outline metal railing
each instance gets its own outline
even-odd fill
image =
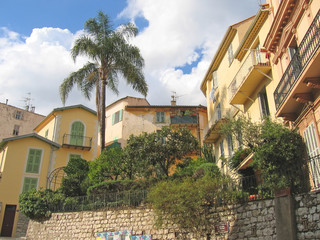
[[[312,186],[314,190],[319,190],[320,188],[320,155],[316,155],[318,156],[310,157],[309,160],[309,168],[310,174],[312,181]]]
[[[75,135],[68,134],[64,134],[63,136],[62,145],[80,146],[81,147],[89,147],[89,149],[92,145],[92,138],[90,137]]]
[[[229,100],[230,102],[231,100],[238,90],[239,88],[246,79],[248,75],[253,68],[258,65],[263,66],[270,66],[269,58],[268,60],[264,55],[260,53],[262,52],[258,49],[250,49],[250,51],[248,55],[241,66],[228,88],[228,92]]]
[[[276,89],[274,93],[274,97],[277,111],[281,106],[293,87],[296,83],[304,69],[309,62],[312,58],[319,48],[320,44],[320,12],[319,10],[316,16],[305,35],[297,49],[297,51],[292,58]]]
[[[136,207],[146,201],[147,195],[147,190],[142,190],[140,191],[130,191],[109,193],[105,194],[85,196],[73,197],[67,198],[66,200],[48,204],[50,211],[55,212],[64,212],[85,211],[112,208],[130,206]]]
[[[188,115],[183,115],[185,116],[171,116],[170,119],[170,123],[173,124],[196,124],[198,123],[198,119],[196,115],[192,116]]]

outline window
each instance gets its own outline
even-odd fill
[[[161,141],[161,144],[165,144],[166,140],[166,139],[167,138],[163,137],[160,136],[161,130],[157,130],[157,135],[159,135],[158,138],[159,141]]]
[[[45,133],[45,138],[49,138],[48,137],[49,130],[47,129]]]
[[[265,88],[259,93],[258,97],[259,97],[260,112],[261,116],[262,119],[266,117],[270,116],[270,113],[269,109],[267,96]]]
[[[72,145],[82,146],[83,145],[84,133],[84,124],[82,122],[78,121],[75,122],[74,121],[71,127],[70,142],[71,146]]]
[[[22,192],[26,192],[30,190],[35,188],[36,190],[38,182],[38,178],[26,177],[25,176],[24,180]]]
[[[29,173],[39,173],[41,160],[42,152],[42,150],[38,149],[30,149],[29,152],[27,161],[26,172]]]
[[[220,156],[223,157],[224,157],[224,142],[225,141],[221,140],[220,145]]]
[[[233,144],[232,135],[228,134],[227,136],[228,150],[229,157],[231,157],[233,154]]]
[[[217,116],[217,120],[220,120],[222,118],[221,107],[220,103],[219,103],[216,108]]]
[[[23,112],[21,111],[16,111],[14,115],[15,118],[21,120],[23,119]]]
[[[213,83],[212,81],[213,87],[215,90],[218,86],[217,71],[214,71],[213,74],[212,79]]]
[[[232,44],[230,44],[228,50],[228,58],[229,64],[230,66],[232,62],[234,57],[233,52]]]
[[[165,121],[165,113],[163,112],[156,112],[156,122],[159,123],[164,123]]]
[[[113,125],[121,121],[122,121],[123,110],[122,110],[115,112],[112,116],[112,125]]]
[[[13,135],[17,136],[15,135],[19,135],[19,130],[20,126],[18,125],[14,125],[13,134]]]

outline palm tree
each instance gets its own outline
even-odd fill
[[[74,45],[71,50],[71,55],[74,61],[80,54],[88,57],[93,61],[87,63],[82,68],[77,71],[72,73],[64,80],[60,86],[60,93],[61,99],[64,105],[68,94],[76,84],[85,97],[90,100],[91,93],[95,87],[96,91],[96,104],[100,129],[100,137],[101,153],[105,146],[105,123],[106,87],[118,94],[118,87],[119,78],[124,78],[128,84],[132,86],[134,90],[138,91],[145,96],[147,95],[148,87],[143,74],[144,60],[140,54],[139,49],[135,46],[131,45],[129,41],[132,37],[136,36],[138,32],[137,28],[131,23],[119,26],[116,30],[113,30],[109,17],[100,11],[97,17],[89,19],[85,23],[84,29],[86,34],[82,35],[76,40]]]

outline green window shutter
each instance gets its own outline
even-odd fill
[[[122,121],[122,117],[123,111],[121,108],[119,115],[119,122]]]
[[[38,178],[25,177],[24,179],[23,188],[22,192],[26,192],[34,188],[36,189],[37,188]]]
[[[115,123],[115,113],[113,113],[112,116],[112,125],[116,124]]]
[[[40,168],[41,158],[42,150],[36,149],[30,149],[27,161],[26,172],[31,173],[39,173]]]
[[[84,124],[82,122],[78,121],[77,121],[72,124],[71,129],[70,144],[75,145],[83,146],[84,128]]]

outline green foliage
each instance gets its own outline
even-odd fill
[[[236,169],[239,165],[252,151],[251,149],[247,148],[239,148],[229,160],[229,167],[232,169]]]
[[[40,221],[51,216],[51,212],[49,209],[49,204],[55,204],[65,198],[58,192],[54,192],[48,189],[44,190],[40,190],[32,189],[30,191],[23,193],[19,196],[19,207],[21,212],[29,218],[33,220]]]
[[[211,143],[210,145],[204,144],[201,149],[201,151],[203,155],[203,156],[206,160],[208,162],[216,163],[215,154],[214,156],[213,147]]]
[[[273,122],[267,119],[262,125],[261,136],[263,143],[256,149],[254,157],[254,167],[261,170],[265,186],[275,190],[290,186],[293,191],[298,192],[305,191],[308,186],[307,175],[308,177],[307,169],[306,152],[305,145],[301,136],[296,130],[291,130],[282,126],[281,124]]]
[[[85,181],[87,177],[89,169],[89,164],[86,160],[79,158],[71,158],[64,170],[64,171],[67,175],[63,178],[62,183],[60,188],[62,193],[66,196],[81,196],[86,194],[86,192],[88,185],[87,181]]]
[[[272,192],[277,189],[289,187],[295,192],[305,191],[309,187],[307,179],[308,175],[307,168],[305,145],[302,138],[295,129],[291,130],[285,127],[281,123],[274,122],[267,118],[261,123],[254,123],[249,119],[244,117],[240,117],[237,119],[230,119],[227,123],[222,126],[221,131],[224,134],[231,134],[237,138],[239,142],[243,143],[244,148],[254,151],[253,159],[253,163],[255,170],[261,172],[263,187],[270,192]],[[229,162],[231,168],[237,167],[241,160],[244,149],[237,152],[233,158]]]
[[[93,185],[109,180],[116,180],[122,173],[123,169],[123,151],[121,147],[114,147],[116,148],[105,149],[98,158],[93,161],[89,163],[89,169],[88,176],[90,184]]]
[[[136,180],[132,180],[126,179],[128,180],[113,180],[109,181],[101,182],[89,187],[87,191],[88,195],[103,194],[112,192],[131,191],[142,190],[146,190],[156,182],[156,179],[152,179],[146,180],[142,179]]]
[[[175,164],[177,160],[181,160],[186,156],[194,152],[198,149],[198,141],[187,128],[182,128],[174,129],[167,127],[163,127],[160,131],[153,133],[145,133],[139,136],[131,136],[126,144],[128,144],[125,150],[125,158],[130,162],[136,164],[140,176],[149,177],[152,175],[159,178],[164,177],[168,177],[170,168]]]
[[[194,229],[200,232],[209,228],[212,226],[206,218],[210,208],[222,202],[226,202],[230,203],[235,201],[236,192],[223,186],[227,186],[229,184],[230,180],[219,175],[217,176],[204,175],[203,177],[199,178],[186,177],[181,179],[168,180],[160,182],[149,191],[148,199],[151,203],[157,217],[157,225],[160,226],[164,221],[169,220],[178,225],[182,229]]]

